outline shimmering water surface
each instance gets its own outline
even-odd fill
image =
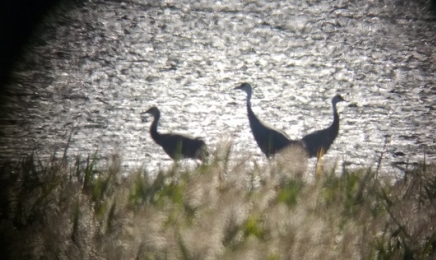
[[[250,132],[245,105],[245,93],[231,90],[243,81],[256,86],[252,100],[253,110],[262,120],[285,132],[295,140],[305,134],[328,126],[332,120],[330,99],[338,92],[351,102],[339,104],[342,130],[325,158],[330,162],[346,160],[353,166],[371,166],[384,151],[383,170],[392,171],[391,162],[415,162],[423,159],[426,150],[426,160],[435,161],[436,56],[436,18],[425,1],[218,1],[138,1],[91,1],[77,7],[65,7],[48,19],[16,72],[16,81],[6,94],[9,101],[1,105],[6,113],[2,119],[1,153],[3,158],[18,158],[36,149],[40,156],[49,156],[56,148],[60,156],[72,130],[68,156],[92,154],[97,148],[103,156],[116,152],[122,155],[125,167],[142,165],[149,169],[171,164],[170,158],[153,142],[147,131],[152,119],[142,123],[139,114],[155,104],[160,108],[162,116],[159,130],[189,134],[203,138],[212,151],[223,140],[233,140],[235,154],[248,152],[265,161]]]

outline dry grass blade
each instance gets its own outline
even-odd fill
[[[317,169],[317,182],[305,182],[302,175],[306,174],[305,164],[299,165],[291,160],[300,161],[297,153],[279,155],[267,165],[259,164],[248,157],[232,162],[230,145],[210,157],[210,161],[190,170],[180,164],[168,170],[163,170],[153,179],[141,169],[122,178],[119,156],[114,158],[108,166],[97,166],[97,153],[89,156],[83,166],[78,158],[70,165],[65,164],[64,158],[41,162],[34,155],[17,165],[5,165],[1,168],[5,177],[0,179],[2,190],[0,229],[2,247],[7,258],[28,259],[46,256],[50,258],[161,259],[378,259],[431,259],[436,257],[434,220],[436,216],[436,167],[425,163],[410,171],[408,180],[393,182],[384,180],[377,170],[366,169],[350,170],[343,165],[342,174],[337,175],[334,170]]]

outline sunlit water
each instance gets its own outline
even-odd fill
[[[73,132],[68,151],[70,159],[79,154],[83,157],[96,151],[106,157],[115,152],[122,155],[125,169],[142,166],[151,171],[171,164],[171,160],[152,140],[148,132],[151,119],[143,123],[139,114],[155,104],[160,108],[162,116],[159,131],[176,132],[203,138],[212,151],[223,141],[232,140],[234,156],[250,152],[258,160],[266,161],[254,142],[247,119],[244,93],[232,89],[242,82],[248,82],[255,86],[252,102],[253,109],[260,119],[287,133],[294,140],[309,132],[327,127],[332,121],[330,98],[340,92],[350,103],[339,103],[341,122],[339,135],[326,157],[325,162],[348,162],[352,167],[373,166],[383,151],[382,170],[392,172],[392,163],[416,162],[422,160],[435,161],[434,138],[436,93],[436,17],[428,10],[428,5],[414,1],[165,1],[138,1],[126,3],[110,2],[88,2],[77,8],[63,8],[46,22],[25,59],[16,71],[17,82],[12,85],[3,108],[9,111],[2,121],[1,153],[3,158],[19,158],[35,149],[41,158],[50,156],[55,149],[60,157],[69,137]]]

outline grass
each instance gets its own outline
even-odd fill
[[[179,164],[168,170],[159,172],[154,179],[140,168],[126,177],[121,173],[120,160],[116,155],[107,166],[96,166],[97,154],[68,163],[65,157],[42,162],[33,155],[19,163],[6,163],[1,167],[0,184],[0,242],[3,259],[272,259],[434,259],[436,255],[436,167],[424,163],[408,171],[405,179],[394,181],[380,176],[377,169],[350,170],[343,166],[341,174],[317,167],[314,180],[307,180],[306,166],[299,164],[302,160],[291,153],[291,157],[280,158],[262,167],[249,159],[231,162],[231,147],[227,146],[213,155],[208,163],[189,171]]]

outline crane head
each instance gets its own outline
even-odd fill
[[[332,99],[332,103],[335,104],[339,102],[346,101],[340,94],[335,95]]]
[[[143,113],[147,113],[153,115],[154,117],[160,114],[160,113],[159,109],[155,106],[154,106],[150,108],[146,111]]]
[[[237,89],[245,91],[246,93],[250,93],[252,92],[252,88],[250,84],[248,83],[242,83],[241,85],[233,89]]]

